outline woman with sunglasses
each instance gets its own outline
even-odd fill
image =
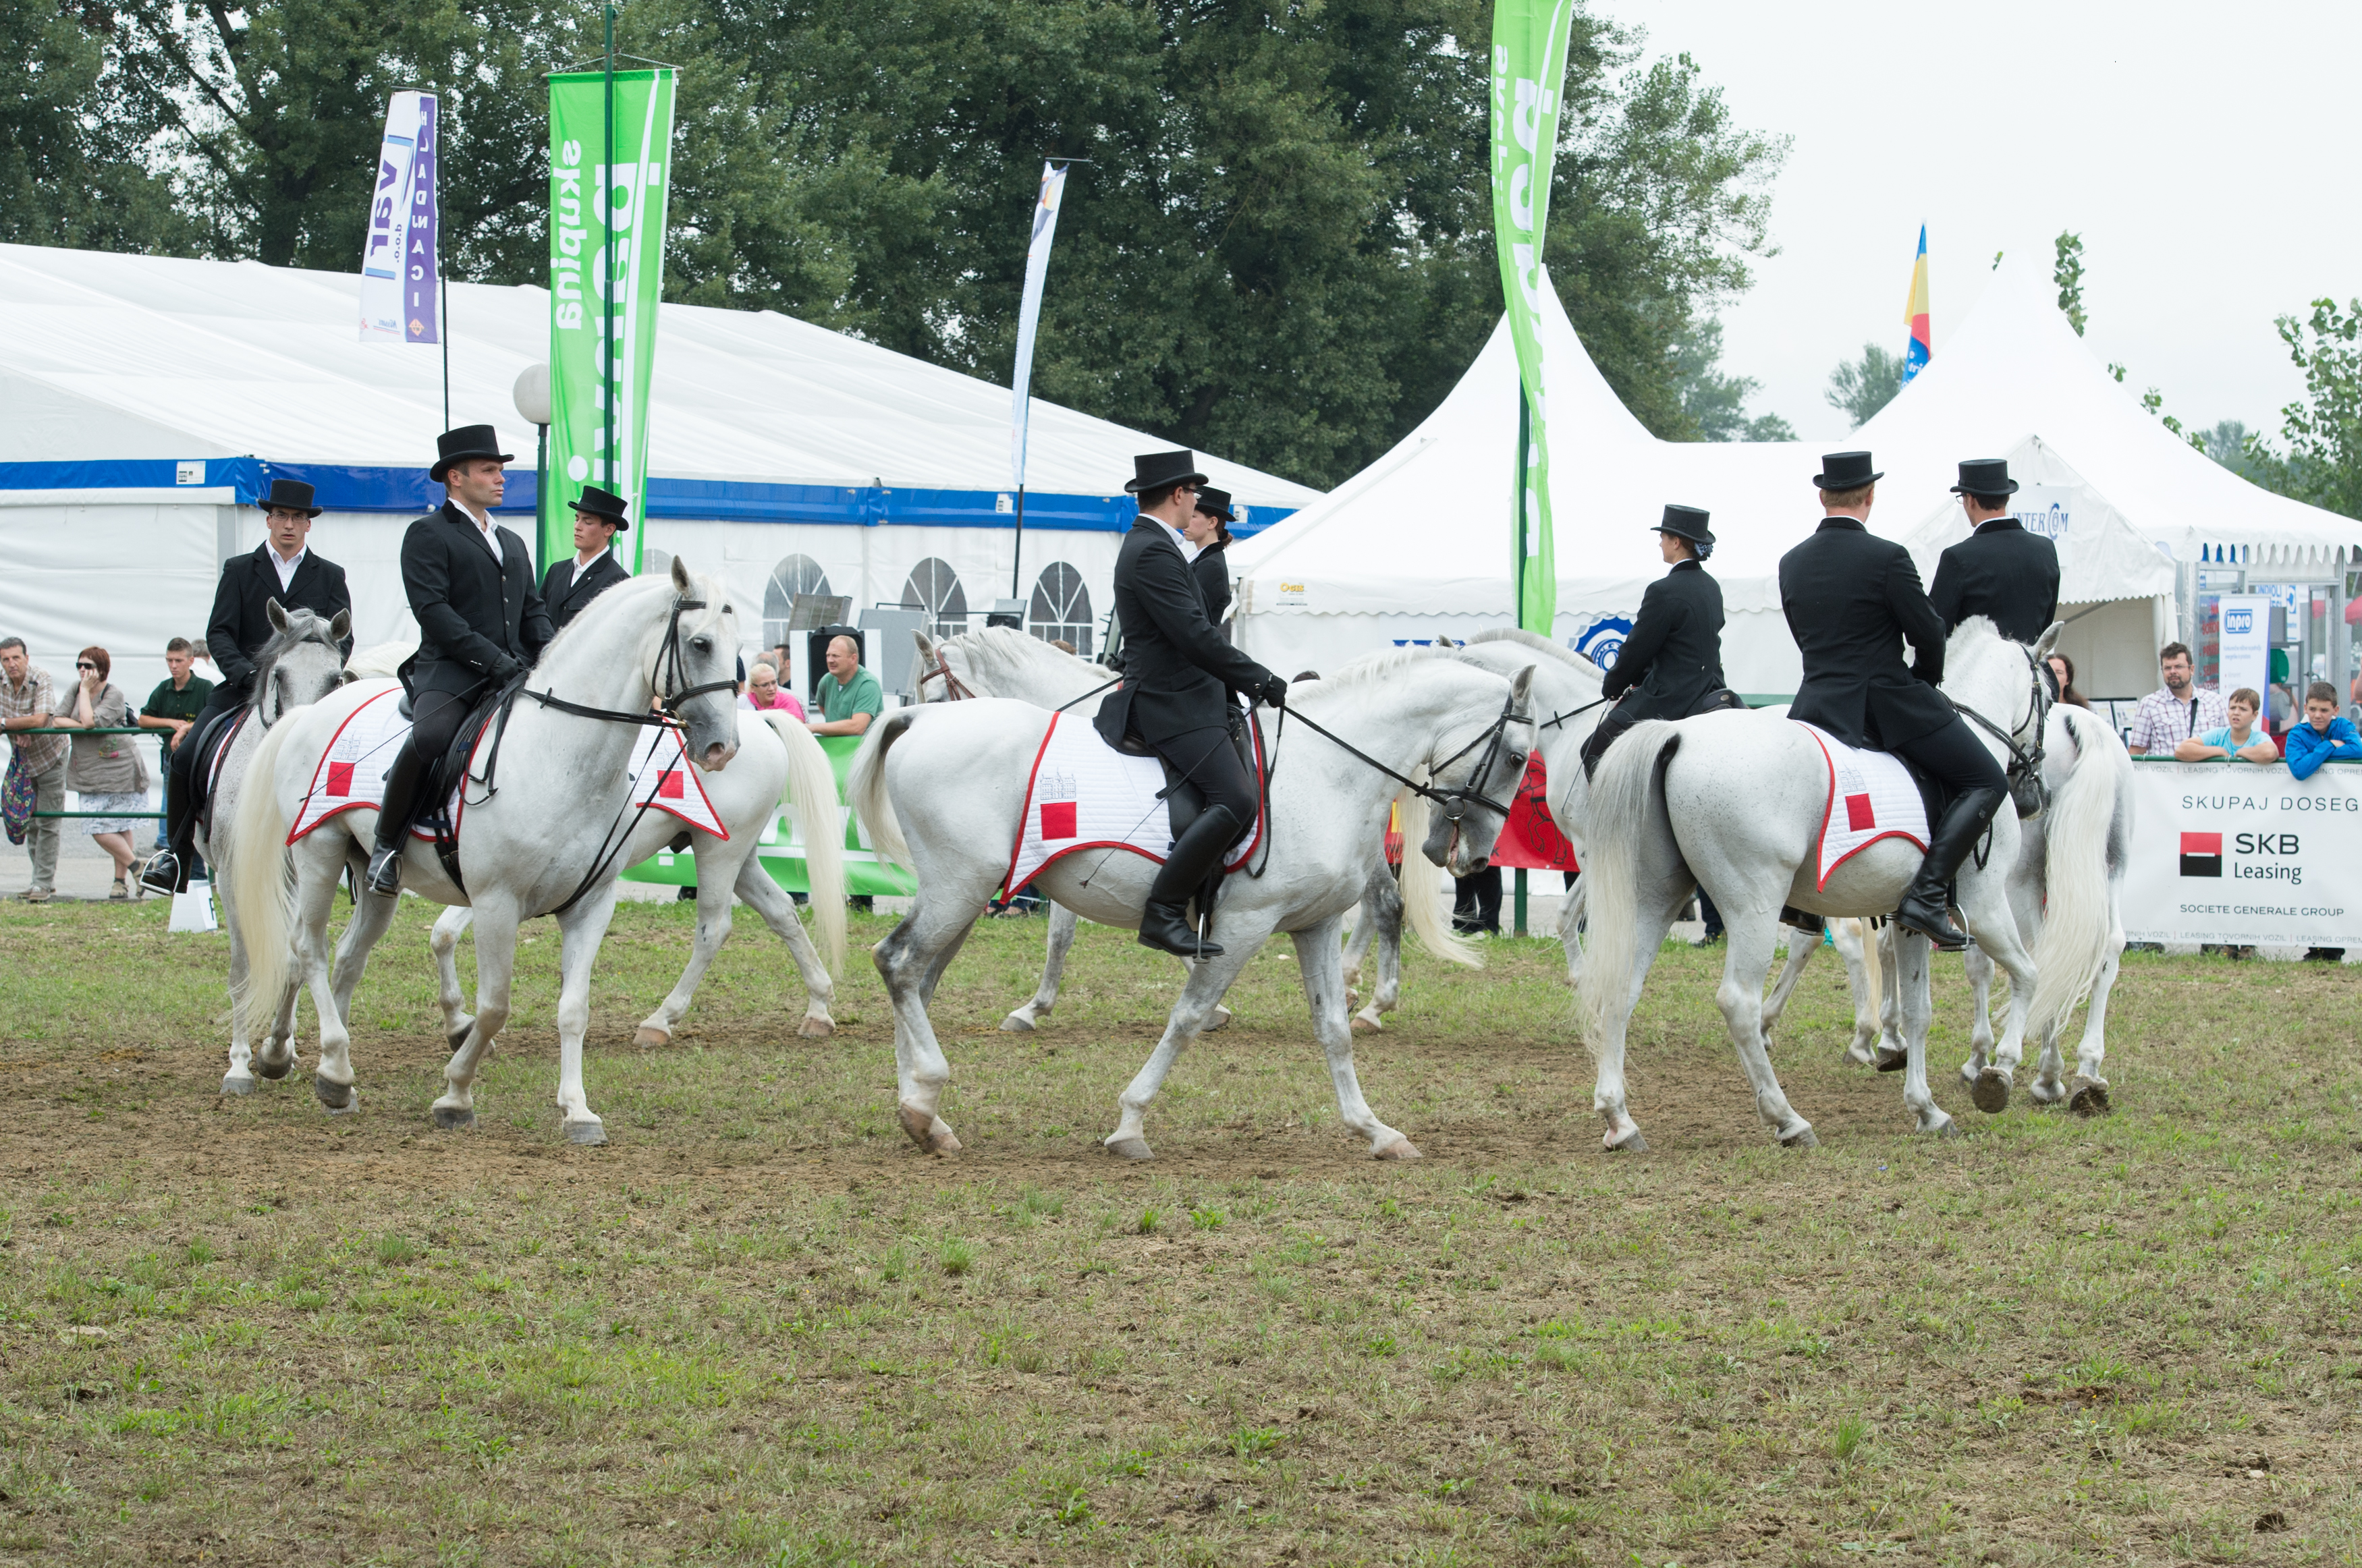
[[[147,817],[149,778],[133,734],[90,734],[72,737],[65,787],[78,794],[81,810],[106,814],[82,819],[85,829],[116,863],[110,900],[122,901],[134,897],[128,874],[134,860],[134,835]],[[92,646],[82,650],[76,660],[77,679],[69,712],[55,716],[55,727],[76,729],[126,728],[136,723],[127,695],[108,680],[112,664],[106,649]]]

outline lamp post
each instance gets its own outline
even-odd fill
[[[531,365],[518,377],[513,391],[513,401],[520,415],[537,429],[536,474],[536,521],[535,543],[535,578],[538,581],[547,571],[547,519],[551,516],[546,499],[547,469],[547,436],[552,415],[550,369],[546,361]]]

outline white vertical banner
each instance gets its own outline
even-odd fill
[[[362,258],[359,336],[362,341],[439,343],[439,263],[436,218],[437,101],[433,94],[402,90],[392,96],[379,156]]]
[[[1013,379],[1012,442],[1011,451],[1013,483],[1021,490],[1025,483],[1031,374],[1046,271],[1067,171],[1045,161],[1032,224],[1021,308]]]
[[[2245,688],[2265,694],[2269,685],[2269,636],[2273,599],[2262,594],[2224,595],[2218,602],[2219,644],[2216,684],[2226,698],[2230,692]]]

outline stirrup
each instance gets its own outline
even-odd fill
[[[138,882],[151,891],[169,896],[180,891],[180,866],[177,858],[170,849],[163,849],[149,857],[139,872]]]
[[[401,889],[401,871],[402,851],[399,847],[381,846],[373,850],[365,881],[368,891],[385,897],[395,897]]]
[[[1951,922],[1948,911],[1941,901],[1935,903],[1932,922],[1927,916],[1929,906],[1906,895],[1892,917],[1905,927],[1925,936],[1937,952],[1962,952],[1970,943],[1966,933]]]

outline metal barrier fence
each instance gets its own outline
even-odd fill
[[[171,730],[150,730],[142,725],[127,727],[70,728],[50,728],[9,731],[11,735],[47,735],[83,736],[105,734],[153,735],[160,741],[160,782],[169,770]],[[37,811],[30,814],[35,818],[74,819],[135,817],[161,821],[167,813],[160,810],[152,812]]]

